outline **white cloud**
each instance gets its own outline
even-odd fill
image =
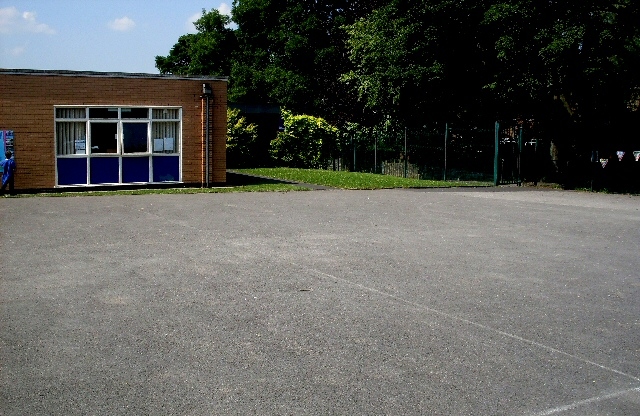
[[[231,16],[231,7],[226,3],[221,3],[219,7],[218,6],[218,11],[222,14],[226,15]]]
[[[115,31],[129,31],[133,29],[136,25],[134,21],[128,17],[124,16],[126,17],[119,18],[109,22],[108,24],[109,28]]]
[[[197,31],[194,25],[195,22],[201,17],[202,17],[202,12],[198,12],[189,17],[186,23],[185,28],[188,34],[189,33],[196,33]]]
[[[35,12],[27,11],[21,13],[16,7],[9,7],[5,8],[0,8],[0,33],[18,33],[22,32],[41,33],[51,35],[56,33],[56,31],[48,25],[37,21],[37,17]]]
[[[26,47],[24,46],[18,46],[16,47],[15,47],[10,50],[10,54],[13,56],[19,56],[25,53]]]
[[[197,31],[194,25],[195,22],[202,17],[202,10],[190,16],[185,24],[185,29],[187,33],[196,33]],[[218,6],[217,10],[222,14],[231,17],[231,8],[228,4],[223,2]],[[232,28],[233,24],[226,26]]]

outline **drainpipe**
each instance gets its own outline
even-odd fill
[[[201,97],[205,98],[206,102],[205,133],[205,175],[206,173],[205,186],[208,188],[210,185],[210,145],[210,114],[209,99],[212,94],[212,90],[209,84],[203,83],[203,94]]]

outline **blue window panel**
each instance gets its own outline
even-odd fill
[[[80,184],[87,185],[87,158],[58,158],[57,161],[58,181],[58,185],[76,185]]]
[[[179,156],[153,156],[153,182],[179,181]]]
[[[92,157],[90,160],[90,184],[113,183],[119,183],[119,158],[115,157]]]
[[[149,182],[149,157],[122,157],[122,183],[145,182]]]

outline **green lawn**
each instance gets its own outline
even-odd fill
[[[487,182],[467,181],[439,181],[402,178],[386,175],[366,173],[322,170],[285,168],[261,168],[257,169],[243,169],[235,170],[238,172],[272,178],[345,189],[375,189],[398,188],[420,188],[443,187],[488,186],[493,185]]]
[[[406,188],[461,187],[490,186],[493,184],[487,182],[467,181],[443,181],[421,180],[366,173],[307,169],[279,168],[262,168],[258,169],[238,169],[237,172],[269,178],[280,179],[308,184],[325,186],[343,189],[373,189]],[[232,192],[281,192],[310,190],[306,187],[283,183],[258,183],[239,186],[235,186],[211,188],[181,188],[151,189],[84,191],[61,191],[33,194],[19,194],[15,197],[43,196],[52,197],[94,196],[123,195],[162,194],[227,193]]]

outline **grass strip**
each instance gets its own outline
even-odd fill
[[[386,175],[356,172],[334,171],[311,169],[281,168],[260,168],[256,169],[239,169],[237,172],[271,178],[344,189],[378,189],[401,188],[423,188],[446,187],[476,187],[493,185],[487,182],[469,181],[442,181],[402,178]]]
[[[228,187],[204,188],[177,188],[155,189],[114,190],[109,190],[93,191],[89,190],[83,191],[70,191],[50,192],[30,194],[19,194],[9,198],[22,197],[67,197],[90,196],[138,195],[161,194],[191,194],[214,193],[254,192],[283,192],[311,190],[308,188],[290,184],[259,184],[257,185],[251,185]]]

